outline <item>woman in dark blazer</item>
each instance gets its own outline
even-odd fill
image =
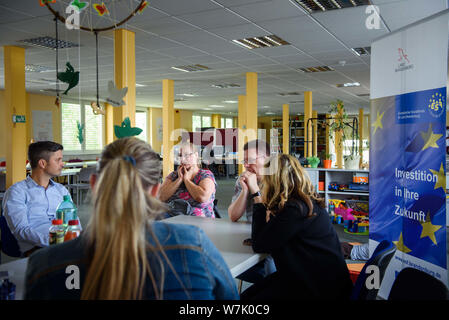
[[[252,245],[255,252],[271,254],[275,262],[277,271],[249,288],[241,294],[241,299],[327,299],[331,300],[342,299],[349,299],[352,288],[349,272],[342,254],[338,237],[331,223],[325,207],[325,201],[317,195],[309,178],[297,159],[289,155],[282,154],[272,158],[270,162],[266,167],[268,173],[264,176],[262,196],[256,194],[260,191],[257,183],[248,182],[248,186],[255,201],[252,225]]]

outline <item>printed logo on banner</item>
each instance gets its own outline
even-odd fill
[[[441,119],[444,114],[445,116],[446,102],[446,87],[442,88],[427,90],[399,95],[395,97],[396,113],[396,123],[399,124],[426,122],[432,122],[438,119]]]
[[[412,65],[408,56],[403,48],[398,48],[398,52],[399,56],[398,61],[399,62],[398,66],[395,70],[395,72],[401,72],[407,70],[413,69],[414,67],[413,63]]]

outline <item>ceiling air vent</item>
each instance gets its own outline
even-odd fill
[[[312,73],[321,72],[334,71],[334,69],[328,66],[319,66],[315,67],[299,68],[298,70],[305,73]]]
[[[55,40],[57,39],[50,37],[46,36],[44,37],[40,37],[22,40],[18,41],[21,42],[26,43],[35,46],[46,48],[55,49],[58,47],[58,49],[70,48],[75,47],[79,47],[79,45],[75,43],[67,41],[61,40]]]
[[[332,10],[342,9],[360,6],[368,5],[372,4],[370,0],[295,0],[296,4],[297,3],[309,13],[322,12]]]
[[[356,48],[351,48],[351,49],[356,55],[361,56],[365,56],[370,55],[371,51],[371,48],[369,47],[360,47]]]
[[[292,96],[301,95],[301,93],[299,92],[287,92],[283,93],[279,93],[276,95],[283,96]]]
[[[185,72],[193,72],[210,70],[210,68],[206,66],[198,64],[194,64],[196,65],[177,66],[171,67],[173,69]]]
[[[252,49],[268,47],[276,47],[284,45],[289,45],[290,43],[275,35],[266,35],[268,36],[263,36],[247,38],[235,40],[232,40],[233,42],[238,44],[248,49]]]
[[[222,89],[233,88],[239,88],[240,86],[240,85],[232,83],[225,83],[223,84],[215,84],[211,85],[211,87],[216,88]]]

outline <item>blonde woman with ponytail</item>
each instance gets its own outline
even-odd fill
[[[324,200],[317,195],[313,186],[305,171],[297,159],[289,155],[283,154],[271,158],[265,169],[271,173],[264,176],[263,183],[262,196],[255,197],[252,226],[252,245],[255,252],[269,253],[273,257],[277,270],[242,293],[241,299],[331,299],[349,299],[352,288],[352,284],[346,264],[341,251],[339,239],[329,219]],[[250,181],[248,187],[251,194],[259,192],[259,187]]]
[[[93,211],[88,225],[79,238],[40,250],[30,257],[26,278],[26,299],[137,299],[237,299],[238,293],[234,281],[221,255],[203,231],[193,226],[172,224],[157,221],[166,208],[156,197],[159,190],[159,180],[161,176],[161,164],[158,156],[147,143],[135,138],[122,138],[108,145],[103,151],[96,175],[91,176]],[[72,266],[70,270],[78,270],[79,279],[68,279],[69,275],[66,271],[67,266]],[[69,290],[71,286],[78,290]]]

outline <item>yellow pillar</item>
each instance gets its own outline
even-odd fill
[[[341,169],[343,166],[343,147],[342,142],[343,144],[342,137],[342,132],[336,132],[335,134],[335,138],[336,158],[336,164],[337,168]],[[342,115],[343,111],[341,106],[339,103],[338,108],[338,113],[337,118],[339,118],[335,121],[342,121]]]
[[[215,129],[221,128],[221,115],[219,114],[212,114],[211,119],[211,123],[212,127],[217,128]]]
[[[313,134],[313,156],[317,157],[318,133],[317,135],[318,130],[317,129],[318,125],[318,121],[317,120],[313,120],[312,122],[313,126],[313,130],[312,128]],[[317,119],[318,117],[317,111],[313,109],[312,114],[312,118]]]
[[[364,117],[364,113],[362,108],[360,108],[359,111],[359,117],[358,121],[359,129],[358,134],[359,132],[359,152],[360,158],[359,162],[359,166],[360,168],[363,162],[363,149],[362,151],[363,143],[363,133]]]
[[[233,117],[233,128],[238,128],[238,117]]]
[[[311,141],[309,142],[304,142],[304,149],[305,157],[311,157],[312,155],[312,142],[311,144],[312,136],[312,125],[307,126],[308,121],[312,116],[312,91],[305,91],[304,94],[304,133],[305,133],[304,137],[307,141]]]
[[[173,147],[173,141],[169,138],[174,129],[174,80],[164,79],[163,82],[163,100],[162,113],[163,145],[163,176],[164,178],[174,170]]]
[[[329,128],[330,122],[329,118],[332,116],[330,114],[326,114],[326,123],[325,130],[326,140],[325,138],[326,144],[326,148],[325,150],[326,154],[330,154],[330,145]]]
[[[27,142],[27,123],[19,123],[13,124],[12,119],[13,115],[27,115],[26,104],[25,75],[25,49],[13,46],[4,46],[4,75],[5,97],[5,117],[3,125],[5,129],[6,137],[6,188],[8,188],[13,184],[26,178]],[[24,120],[29,123],[30,119],[27,118]]]
[[[247,131],[248,141],[252,140],[257,139],[258,133],[257,135],[258,127],[258,105],[257,107],[258,99],[257,94],[258,82],[257,73],[253,72],[247,72],[246,75],[246,127]]]
[[[107,145],[111,143],[115,140],[114,131],[114,108],[111,104],[105,103],[105,119],[106,131],[106,135],[105,139]]]
[[[125,29],[116,29],[114,32],[114,75],[115,85],[118,90],[127,86],[128,90],[127,93],[123,99],[125,103],[122,107],[112,107],[112,123],[107,122],[109,126],[107,131],[111,131],[110,127],[112,126],[112,133],[114,125],[121,125],[124,118],[129,117],[132,126],[135,126],[136,101],[135,72],[135,33]],[[115,134],[112,139],[116,139]]]
[[[289,144],[290,137],[289,120],[289,105],[287,104],[283,104],[283,119],[282,117],[283,123],[283,152],[284,154],[288,154],[290,153]]]
[[[243,167],[242,162],[244,159],[243,148],[244,143],[245,145],[245,138],[243,134],[243,133],[246,129],[246,111],[245,113],[246,105],[246,96],[242,95],[239,95],[238,98],[238,156],[239,166],[238,164],[239,173],[240,175],[243,171]]]

